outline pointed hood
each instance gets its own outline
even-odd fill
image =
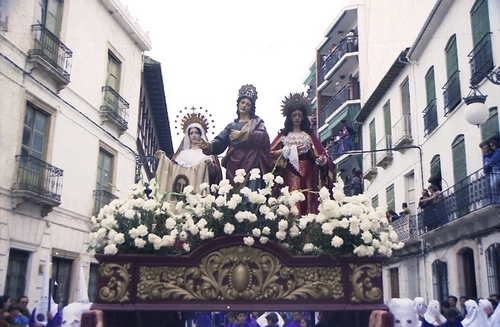
[[[83,267],[81,263],[80,262],[79,273],[78,281],[77,298],[77,302],[84,303],[88,303],[89,301],[87,284],[85,278]]]
[[[52,275],[51,264],[52,262],[50,254],[47,254],[44,267],[43,273],[43,277],[41,294],[40,299],[37,305],[36,310],[35,322],[40,323],[44,326],[46,326],[48,321],[47,318],[47,314],[50,306],[50,310],[54,315],[57,311],[57,305],[53,300],[51,295],[52,291],[51,287],[51,279]]]

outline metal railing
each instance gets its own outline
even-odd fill
[[[45,59],[49,63],[62,75],[69,80],[71,67],[72,51],[65,45],[51,32],[42,24],[37,24],[32,26],[32,29],[35,33],[34,48],[29,51],[29,55],[37,55]]]
[[[463,180],[447,189],[443,191],[439,197],[418,214],[419,235],[426,233],[477,210],[493,204],[500,205],[500,173],[495,173],[483,174],[483,170],[481,169],[468,176]]]
[[[414,240],[418,240],[417,215],[405,215],[391,223],[394,229],[398,236],[400,241],[405,242],[413,241]]]
[[[442,88],[443,92],[444,102],[444,116],[448,116],[456,107],[461,101],[460,83],[459,74],[460,73],[457,69],[452,75]]]
[[[104,113],[109,116],[118,123],[123,126],[125,130],[128,126],[128,115],[129,103],[122,98],[112,87],[108,86],[103,86],[102,91],[104,94],[103,104],[100,109],[101,113]]]
[[[366,177],[369,176],[376,174],[377,170],[376,161],[376,157],[375,152],[371,152],[366,154],[363,156],[363,174],[364,178],[368,178]]]
[[[18,167],[17,181],[14,187],[17,190],[29,191],[41,196],[60,202],[61,200],[61,196],[63,176],[63,170],[52,165],[42,160],[31,155],[16,155],[16,163]]]
[[[311,101],[313,101],[316,97],[316,93],[317,89],[316,84],[312,84],[314,85],[310,85],[310,87],[307,91],[307,98]]]
[[[336,65],[345,54],[358,51],[358,38],[353,36],[352,40],[346,38],[342,40],[339,44],[324,60],[324,64],[318,74],[319,84],[323,83],[325,79],[326,74]]]
[[[400,119],[393,125],[393,140],[395,140],[394,145],[396,148],[403,140],[407,139],[411,140],[412,138],[411,127],[411,115],[402,115]]]
[[[427,106],[423,111],[424,129],[424,138],[437,128],[438,124],[437,115],[437,105],[436,107],[437,99],[435,98],[431,100]]]
[[[149,179],[153,178],[156,171],[159,163],[159,159],[157,157],[153,156],[136,156],[135,179],[136,183],[140,181],[141,177],[141,172],[144,167],[144,169],[148,178]]]
[[[94,216],[98,215],[100,210],[106,205],[110,203],[113,200],[118,198],[118,197],[108,191],[104,190],[95,190],[93,191],[94,203],[94,207],[93,214]]]
[[[487,32],[483,37],[468,55],[471,72],[471,85],[478,85],[481,81],[494,67],[491,39],[491,32]]]
[[[326,122],[326,119],[331,115],[345,103],[352,98],[350,97],[352,86],[349,82],[341,88],[334,96],[327,101],[323,110],[319,114],[319,127],[323,126]]]
[[[377,164],[383,161],[388,157],[392,157],[392,135],[385,135],[377,142],[376,147],[377,150],[383,150],[381,151],[377,151],[376,154],[376,160]]]

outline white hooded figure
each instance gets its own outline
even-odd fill
[[[83,268],[80,263],[77,296],[77,302],[73,302],[66,306],[63,310],[63,318],[62,327],[80,327],[82,314],[86,312],[89,312],[93,303],[89,302],[87,287],[84,274]]]
[[[428,303],[427,310],[424,315],[424,319],[430,324],[437,326],[441,325],[447,321],[445,317],[441,314],[441,307],[439,301],[435,300],[432,300]],[[436,321],[439,320],[440,322]]]
[[[40,299],[33,313],[32,314],[32,318],[34,315],[34,323],[38,325],[46,326],[48,322],[47,311],[51,313],[54,318],[58,311],[58,305],[54,301],[51,294],[51,279],[52,275],[51,266],[51,262],[52,262],[50,254],[48,254],[45,261],[44,269],[43,274],[43,278],[42,291]]]
[[[480,320],[478,319],[479,309],[478,305],[477,304],[474,300],[467,300],[465,303],[465,308],[467,313],[465,317],[461,322],[462,326],[465,327],[487,327],[487,325],[481,325],[479,324]]]
[[[419,327],[421,324],[414,306],[414,301],[408,298],[394,298],[387,301],[386,305],[388,306],[390,311],[394,317],[394,327]]]
[[[424,315],[427,310],[427,306],[424,298],[422,297],[415,297],[414,301],[414,307],[417,314],[417,315],[422,316]]]
[[[500,327],[500,305],[497,305],[497,306],[494,311],[488,319],[489,322],[491,327]]]
[[[257,318],[257,322],[259,325],[260,326],[268,326],[266,316],[271,312],[266,312]],[[275,312],[278,318],[278,324],[280,327],[284,325],[285,322],[284,321],[281,316],[278,312]]]
[[[487,312],[485,311],[491,312],[493,311],[493,307],[491,302],[489,300],[485,299],[480,299],[478,305],[479,309],[477,319],[478,323],[482,326],[487,327],[492,327],[492,323],[489,321]]]

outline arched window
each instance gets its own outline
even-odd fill
[[[447,263],[440,260],[435,260],[432,264],[432,274],[433,284],[434,298],[440,301],[446,300],[449,294],[448,289],[448,280]]]
[[[488,286],[489,294],[496,294],[500,293],[500,243],[495,243],[490,245],[485,252],[487,273]]]

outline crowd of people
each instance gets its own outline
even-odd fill
[[[500,317],[499,294],[491,294],[488,298],[476,299],[471,299],[465,296],[458,298],[451,294],[447,299],[440,302],[433,300],[426,304],[421,297],[415,299],[415,307],[422,327],[442,326],[451,327],[496,327],[500,326]]]
[[[218,313],[204,312],[183,312],[180,314],[181,320],[180,326],[185,327],[192,327],[194,324],[197,327],[262,327],[310,327],[314,326],[323,327],[333,325],[333,316],[328,312],[319,312],[315,313],[298,311],[288,312],[261,312],[255,311],[251,312],[239,311],[223,312]]]
[[[32,312],[28,309],[29,299],[26,295],[20,296],[14,304],[11,298],[9,295],[2,295],[0,298],[0,327],[40,327],[44,326],[49,327],[58,327],[62,325],[62,316],[59,310],[56,309],[54,315],[54,311],[48,310],[46,317],[47,317],[45,325],[37,321],[36,316],[36,309]]]

